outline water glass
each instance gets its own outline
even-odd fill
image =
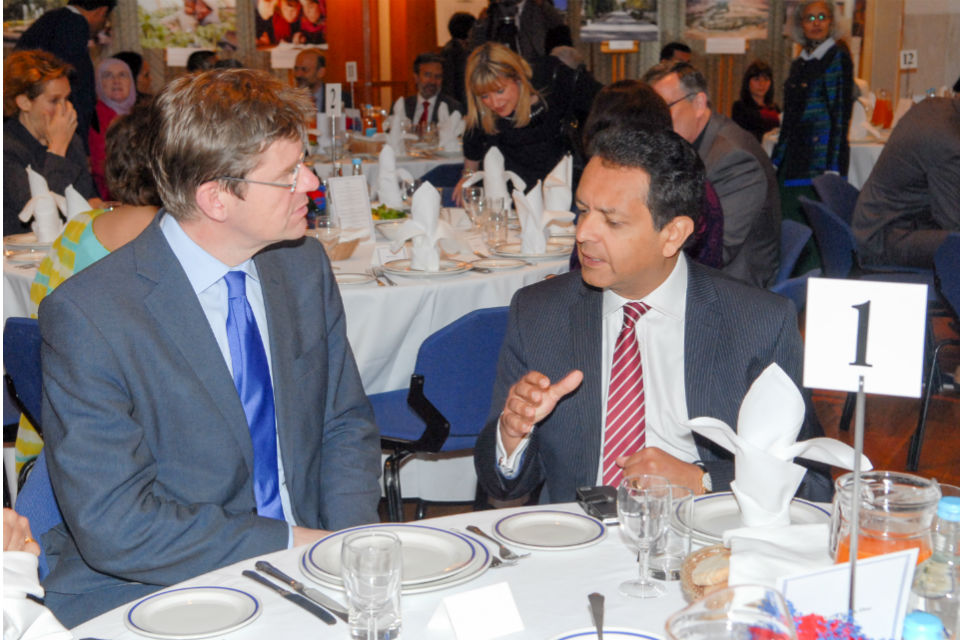
[[[341,547],[341,569],[349,610],[350,637],[356,640],[392,640],[399,636],[401,625],[400,597],[402,574],[401,541],[396,534],[374,528],[367,528],[346,536]]]
[[[464,204],[464,208],[471,222],[471,226],[479,226],[479,217],[484,201],[484,191],[482,186],[475,185],[462,188],[462,196]]]
[[[671,485],[670,489],[671,495],[670,520],[663,536],[657,540],[653,547],[649,564],[649,577],[660,580],[679,580],[684,560],[691,551],[692,537],[691,525],[693,521],[695,504],[693,491],[686,487]]]
[[[674,614],[666,622],[667,637],[671,640],[703,640],[757,638],[768,640],[796,640],[797,636],[795,625],[785,601],[780,593],[775,590],[757,585],[740,585],[711,593]]]
[[[668,526],[671,500],[671,486],[668,480],[659,476],[642,474],[628,476],[622,480],[618,488],[617,501],[618,520],[621,526],[621,530],[638,550],[638,559],[640,567],[639,579],[622,582],[619,588],[621,594],[632,597],[648,598],[662,596],[665,592],[664,586],[648,578],[647,565],[650,551],[653,546],[664,533]]]
[[[494,249],[507,241],[508,229],[507,213],[501,209],[489,208],[484,211],[482,222],[483,240],[489,248]]]
[[[331,214],[320,215],[315,218],[314,227],[315,236],[323,246],[332,261],[332,251],[337,244],[341,233],[339,222],[335,216]]]

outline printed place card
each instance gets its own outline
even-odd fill
[[[445,597],[428,626],[433,629],[443,629],[448,621],[455,633],[457,640],[490,640],[524,630],[524,626],[508,583],[502,582],[496,584]]]

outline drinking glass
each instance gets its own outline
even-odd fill
[[[685,486],[670,485],[671,497],[670,516],[666,530],[653,546],[649,563],[650,577],[660,580],[679,580],[684,560],[691,551],[692,536],[691,525],[693,521],[695,501],[693,491]]]
[[[472,227],[479,227],[479,222],[478,218],[484,201],[484,190],[482,186],[477,185],[473,185],[468,187],[464,187],[462,191],[462,196],[464,204],[464,208],[470,220]]]
[[[762,638],[766,640],[796,640],[797,636],[795,625],[788,608],[781,594],[775,590],[760,585],[740,585],[711,593],[674,614],[666,621],[666,629],[669,640],[714,640],[720,638],[740,639],[745,638]]]
[[[335,216],[331,214],[317,216],[315,220],[315,236],[322,244],[328,255],[332,259],[332,251],[337,244],[341,233],[339,222]]]
[[[664,533],[668,525],[671,500],[671,486],[668,480],[659,476],[642,474],[625,477],[620,483],[617,496],[617,511],[621,529],[638,549],[639,579],[623,582],[619,587],[620,593],[627,596],[645,598],[662,596],[665,591],[664,586],[649,579],[647,575],[649,553],[651,548]]]
[[[350,636],[355,640],[391,640],[398,637],[401,625],[400,597],[402,574],[401,541],[396,534],[374,528],[368,528],[346,536],[341,547],[341,569],[349,610]]]
[[[435,149],[438,145],[439,139],[438,134],[437,123],[432,122],[428,122],[423,126],[422,133],[422,140],[423,144],[426,149]]]

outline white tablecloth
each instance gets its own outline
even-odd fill
[[[455,640],[453,630],[429,628],[428,623],[445,597],[502,582],[508,583],[525,627],[524,631],[504,636],[504,640],[545,639],[572,629],[592,626],[587,599],[589,592],[599,592],[606,596],[605,627],[629,627],[665,637],[664,624],[667,617],[684,606],[678,582],[668,583],[667,595],[647,600],[624,597],[618,593],[618,584],[638,574],[635,552],[629,551],[616,526],[612,527],[600,544],[574,551],[535,551],[514,566],[489,570],[473,581],[445,590],[402,597],[402,638],[412,640]],[[264,612],[252,624],[220,637],[238,640],[269,638],[273,640],[308,637],[348,638],[348,627],[341,621],[329,628],[315,617],[267,589],[241,576],[241,570],[254,568],[255,558],[189,580],[177,586],[228,586],[243,590],[260,599]],[[141,637],[126,628],[123,619],[129,603],[73,629],[75,636],[137,640]],[[421,521],[426,525],[444,528],[475,524],[489,531],[498,519],[529,507],[476,512]],[[263,556],[293,577],[303,576],[297,564],[306,546]],[[576,504],[545,507],[582,513]],[[342,602],[343,593],[323,588],[326,593]]]
[[[869,176],[884,146],[883,142],[874,140],[866,141],[860,141],[850,140],[850,156],[847,181],[858,189],[861,189]],[[778,129],[767,133],[763,138],[763,146],[768,155],[772,155],[773,150],[778,138]]]

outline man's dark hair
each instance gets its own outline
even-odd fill
[[[646,83],[632,79],[625,79],[606,86],[595,97],[591,110],[584,126],[582,136],[584,148],[588,148],[593,137],[601,130],[617,125],[624,129],[672,129],[672,119],[665,101]]]
[[[416,57],[413,64],[413,72],[418,75],[421,65],[433,63],[443,64],[443,58],[439,54],[431,52],[426,52],[418,54]]]
[[[103,7],[107,7],[111,12],[116,6],[118,0],[70,0],[68,4],[82,9],[91,11]]]
[[[556,46],[573,46],[572,34],[568,25],[557,25],[546,32],[544,50],[548,55]]]
[[[467,39],[471,30],[476,22],[476,18],[472,14],[464,12],[458,12],[453,14],[448,22],[448,30],[452,38],[459,39]]]
[[[186,68],[188,72],[205,71],[212,69],[216,61],[216,53],[208,50],[203,50],[191,53],[187,60]]]
[[[600,131],[592,138],[589,153],[608,166],[645,170],[651,179],[646,204],[652,215],[654,226],[658,231],[677,216],[688,216],[696,224],[699,219],[704,195],[704,164],[692,146],[671,130],[658,129],[626,128],[614,125]]]
[[[660,61],[664,61],[671,60],[675,51],[692,54],[691,48],[687,45],[681,42],[674,41],[669,43],[662,48],[660,54]]]

